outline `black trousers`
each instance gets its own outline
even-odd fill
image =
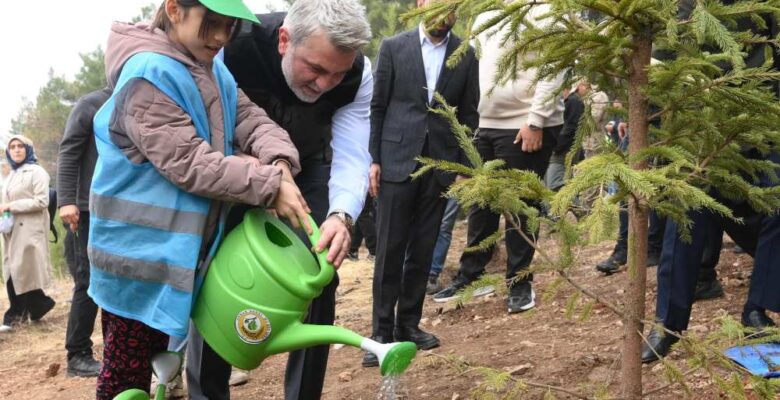
[[[677,224],[670,220],[667,224],[661,259],[657,273],[658,291],[656,309],[656,318],[662,322],[666,328],[678,331],[687,329],[694,297],[696,283],[700,276],[700,265],[716,263],[719,256],[719,247],[723,231],[727,232],[732,239],[750,254],[755,254],[754,268],[747,300],[758,306],[774,311],[780,311],[780,291],[776,290],[780,282],[780,259],[772,256],[772,251],[780,246],[780,217],[776,216],[764,217],[759,215],[746,203],[735,204],[714,194],[715,198],[731,208],[735,216],[743,218],[745,223],[737,223],[708,211],[688,213],[693,223],[691,230],[691,242],[686,242],[681,239],[677,231]],[[716,241],[718,255],[715,255]]]
[[[659,216],[655,211],[651,211],[649,217],[648,242],[648,253],[655,253],[660,254],[663,243],[664,234],[666,223],[666,218]],[[627,210],[621,210],[619,214],[619,235],[614,249],[614,253],[623,254],[627,254],[629,223],[629,216]]]
[[[547,170],[556,139],[561,126],[543,128],[543,148],[533,153],[523,152],[520,146],[513,143],[519,130],[514,129],[498,129],[480,128],[477,135],[476,146],[484,161],[499,159],[504,160],[507,168],[532,171],[542,178]],[[507,265],[506,276],[508,280],[514,279],[519,272],[529,267],[536,251],[507,223],[506,237]],[[490,210],[474,207],[468,213],[467,246],[475,246],[497,231],[499,227],[500,216]],[[463,282],[470,282],[477,279],[484,273],[485,267],[493,255],[494,247],[484,251],[463,253],[460,260],[460,271],[457,279]],[[526,219],[521,217],[517,223],[526,230]],[[533,276],[529,275],[523,281],[531,281]],[[534,236],[539,232],[528,232]]]
[[[55,301],[49,297],[40,289],[33,290],[22,294],[16,294],[13,284],[13,281],[10,277],[6,283],[6,287],[10,305],[9,309],[4,313],[3,322],[4,325],[10,325],[27,322],[28,318],[34,321],[38,320],[54,307]]]
[[[200,400],[221,400],[230,398],[228,383],[232,367],[214,352],[191,325],[191,335],[187,350],[187,370],[188,388],[191,399]],[[329,352],[329,345],[323,345],[296,351],[290,353],[285,374],[285,400],[299,400],[320,399],[322,391]],[[318,225],[325,220],[329,206],[328,195],[328,181],[330,177],[330,164],[316,163],[304,163],[302,171],[295,180],[312,212],[312,216]],[[325,287],[321,295],[311,303],[305,323],[309,324],[332,325],[335,319],[335,295],[338,284],[337,274],[331,283]],[[238,206],[231,210],[227,223],[227,231],[238,225],[249,207]],[[308,245],[308,239],[303,231],[298,231],[299,237]]]
[[[361,213],[355,222],[350,248],[350,252],[357,252],[364,238],[367,249],[371,255],[376,255],[376,225],[375,200],[369,195],[367,195],[364,207]]]
[[[71,305],[66,332],[66,338],[65,345],[69,359],[77,355],[87,354],[91,356],[93,343],[91,337],[93,332],[98,309],[92,298],[87,295],[90,278],[90,266],[87,252],[89,229],[89,212],[81,212],[77,233],[71,232],[66,224],[65,228],[66,234],[64,241],[64,248],[68,269],[74,281],[74,285]]]
[[[372,327],[374,336],[393,337],[394,327],[417,327],[421,318],[426,286],[434,249],[446,203],[442,195],[445,188],[440,184],[435,173],[428,173],[417,179],[400,182],[381,181],[377,204],[377,247],[373,285],[373,310]]]

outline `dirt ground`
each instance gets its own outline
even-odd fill
[[[576,391],[608,382],[614,395],[619,387],[619,360],[621,328],[615,317],[605,309],[597,307],[588,321],[580,322],[565,318],[564,304],[571,288],[566,287],[553,299],[543,300],[543,291],[554,281],[554,275],[536,275],[534,286],[537,293],[537,308],[523,314],[507,315],[504,297],[493,295],[478,299],[462,308],[426,301],[421,327],[441,338],[442,346],[431,352],[437,355],[457,355],[475,366],[485,366],[512,371],[517,378],[566,388]],[[0,399],[94,399],[95,379],[65,377],[64,339],[72,282],[62,279],[47,291],[59,304],[42,322],[22,327],[11,333],[0,334]],[[728,242],[724,247],[718,271],[726,292],[724,298],[697,303],[694,307],[690,332],[702,335],[716,328],[714,318],[727,313],[738,319],[746,293],[752,260],[749,256],[732,253],[733,244]],[[362,351],[350,347],[332,346],[323,399],[376,399],[381,381],[377,368],[361,368]],[[400,399],[466,399],[479,382],[477,377],[425,361],[424,351],[403,378]],[[365,335],[370,335],[372,263],[365,260],[366,252],[362,250],[360,262],[345,262],[340,271],[341,281],[338,291],[337,323]],[[625,272],[606,277],[593,269],[596,263],[610,254],[611,243],[587,248],[579,257],[575,279],[604,296],[619,303]],[[251,372],[249,383],[233,389],[232,399],[282,399],[285,355],[271,357],[259,368]],[[447,282],[455,272],[457,261],[465,242],[465,224],[458,221],[444,276]],[[691,385],[695,390],[695,398],[708,399],[719,397],[714,385],[703,374],[692,376]],[[644,367],[644,383],[647,390],[664,385],[663,372],[653,365]],[[652,316],[655,298],[655,268],[648,270],[647,314]],[[505,254],[501,250],[488,267],[488,272],[504,274]],[[659,399],[676,399],[683,396],[682,389],[671,387],[651,397]],[[99,321],[93,339],[98,358],[102,349]],[[680,350],[674,350],[670,359],[685,369]],[[544,391],[532,390],[521,398],[541,399]],[[0,294],[0,311],[8,307],[7,297]],[[554,248],[551,242],[543,242],[545,248]],[[571,398],[561,394],[556,394],[557,398]]]

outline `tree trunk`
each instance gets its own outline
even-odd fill
[[[629,200],[629,221],[628,272],[626,276],[626,301],[621,369],[622,377],[621,396],[626,399],[641,399],[642,389],[641,347],[643,342],[641,336],[645,311],[645,300],[647,255],[648,209],[643,199],[634,194]],[[649,101],[642,89],[648,82],[648,68],[650,64],[652,42],[650,36],[639,36],[634,39],[634,51],[630,58],[630,67],[628,99],[629,105],[629,154],[633,155],[647,147]],[[636,170],[642,170],[647,168],[646,162],[632,162],[631,167]]]

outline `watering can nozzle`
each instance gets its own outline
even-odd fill
[[[385,376],[390,375],[399,375],[405,372],[417,352],[417,348],[415,344],[411,342],[399,342],[384,344],[375,341],[371,339],[365,338],[362,342],[360,347],[364,350],[373,353],[377,356],[379,362],[381,375]]]

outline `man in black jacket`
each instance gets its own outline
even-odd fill
[[[371,35],[364,8],[357,0],[307,0],[295,2],[287,13],[274,13],[258,15],[261,25],[243,25],[235,40],[225,47],[224,60],[242,91],[255,103],[266,111],[271,118],[288,132],[299,153],[302,170],[294,179],[322,232],[320,246],[328,249],[328,258],[337,268],[348,253],[353,219],[360,215],[367,190],[370,159],[368,151],[370,101],[373,88],[370,61],[361,54],[361,49],[370,39]],[[228,380],[231,368],[191,329],[192,336],[188,347],[187,376],[189,395],[196,400],[206,399],[213,400],[229,398]],[[291,352],[285,374],[285,399],[320,399],[327,365],[329,346],[324,345]],[[306,323],[332,325],[335,318],[335,294],[338,281],[337,275],[309,308]],[[234,208],[226,223],[228,229],[240,222],[244,210]]]
[[[377,198],[377,243],[373,290],[373,338],[379,342],[412,341],[421,349],[429,349],[440,345],[436,336],[418,329],[434,248],[446,203],[442,193],[454,181],[455,176],[435,171],[413,180],[409,177],[420,165],[416,158],[421,156],[464,163],[467,159],[447,121],[428,109],[442,106],[434,97],[434,92],[439,93],[448,104],[457,106],[457,120],[475,130],[479,117],[477,110],[479,95],[478,63],[471,48],[454,68],[445,67],[446,60],[461,43],[460,39],[449,32],[455,18],[452,14],[446,22],[438,26],[420,25],[414,29],[385,39],[380,46],[375,77],[374,95],[371,106],[371,130],[370,149],[373,160],[370,174],[371,194]],[[377,366],[378,362],[374,353],[365,353],[363,366]],[[429,1],[418,0],[418,7]]]
[[[102,89],[88,94],[81,98],[74,107],[67,122],[58,157],[57,188],[60,217],[69,229],[65,240],[66,252],[72,254],[67,260],[69,270],[74,280],[74,288],[66,333],[67,365],[68,376],[92,377],[98,375],[102,364],[93,358],[91,338],[98,308],[94,302],[87,294],[90,278],[90,268],[87,252],[89,225],[89,199],[91,182],[97,157],[97,153],[93,131],[93,117],[100,107],[107,101],[111,94],[111,89]]]

